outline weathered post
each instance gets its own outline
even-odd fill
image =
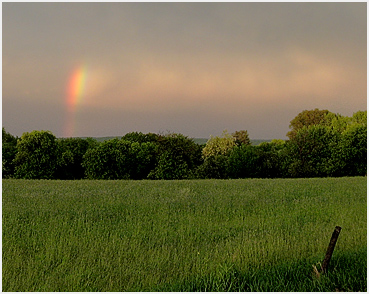
[[[342,227],[336,226],[331,238],[326,254],[322,264],[322,273],[326,273],[328,269],[328,266],[334,250],[338,237],[340,233],[341,228]]]

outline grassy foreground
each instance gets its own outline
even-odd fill
[[[367,178],[356,178],[213,180],[173,181],[83,181],[3,180],[2,226],[3,230],[2,291],[235,291],[367,291]],[[342,228],[331,262],[329,274],[316,279],[313,273],[313,265],[319,266],[324,257],[331,236],[336,224]]]

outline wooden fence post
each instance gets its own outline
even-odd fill
[[[328,266],[334,250],[338,237],[340,233],[341,228],[342,227],[336,226],[331,238],[326,254],[322,264],[322,273],[326,273],[328,269]]]

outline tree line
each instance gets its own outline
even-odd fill
[[[66,180],[89,179],[199,179],[216,178],[220,179],[237,178],[273,178],[362,176],[366,175],[367,157],[367,111],[359,111],[348,117],[325,110],[314,109],[302,111],[290,123],[290,130],[287,134],[288,140],[273,140],[252,146],[247,130],[237,131],[231,134],[226,131],[220,136],[210,137],[206,144],[200,145],[195,143],[193,139],[178,133],[162,134],[131,132],[119,139],[115,138],[101,142],[91,138],[57,138],[49,131],[38,131],[26,132],[19,139],[2,129],[2,178],[44,179],[61,179]]]

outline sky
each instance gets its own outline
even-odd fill
[[[367,2],[291,3],[264,2],[206,3],[165,2],[59,3],[2,2],[2,123],[6,131],[16,136],[35,130],[48,130],[58,137],[89,137],[122,136],[128,132],[159,133],[175,132],[194,138],[207,138],[211,135],[220,136],[225,129],[230,133],[241,130],[247,130],[251,139],[286,139],[290,121],[301,111],[318,108],[348,116],[359,110],[367,110]]]

